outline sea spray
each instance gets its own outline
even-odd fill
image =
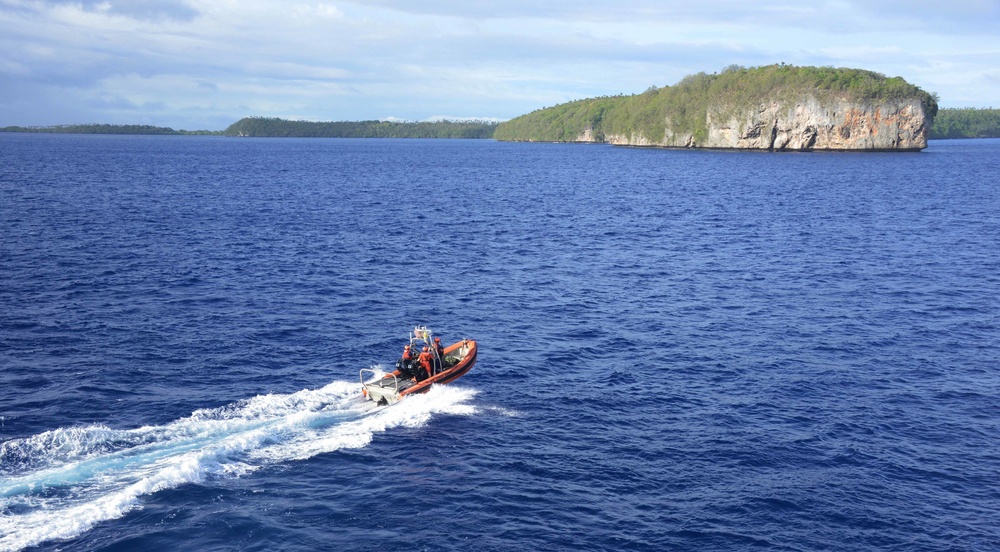
[[[239,477],[268,464],[309,458],[318,454],[369,445],[373,435],[393,428],[422,426],[436,413],[471,415],[476,409],[465,404],[476,392],[458,387],[433,387],[428,394],[414,396],[392,407],[376,407],[361,400],[356,383],[334,382],[322,388],[283,395],[266,394],[218,408],[196,410],[191,416],[163,425],[121,430],[104,427],[60,428],[26,438],[0,442],[0,550],[16,550],[50,540],[75,537],[106,520],[118,518],[141,505],[141,497],[188,483],[201,483],[212,477]]]

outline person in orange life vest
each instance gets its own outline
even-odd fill
[[[418,358],[419,363],[423,367],[426,372],[429,378],[432,374],[432,368],[433,354],[430,352],[428,347],[424,346],[421,353]]]
[[[434,337],[434,346],[436,351],[435,362],[435,371],[438,372],[442,371],[444,367],[444,347],[442,346],[440,337]]]

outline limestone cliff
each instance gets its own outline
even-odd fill
[[[652,139],[640,133],[606,135],[604,141],[617,145],[775,150],[917,150],[926,148],[930,122],[919,99],[904,99],[875,103],[856,102],[845,99],[821,102],[814,97],[806,97],[794,102],[774,101],[761,104],[755,109],[734,113],[732,109],[715,107],[706,110],[706,137],[700,141],[693,133],[672,133],[669,117],[664,119],[664,136]],[[598,141],[591,130],[581,135],[581,141]]]

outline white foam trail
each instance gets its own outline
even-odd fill
[[[76,537],[103,521],[118,518],[141,505],[141,497],[188,483],[199,483],[209,476],[239,476],[271,463],[302,459],[342,449],[366,447],[374,434],[398,427],[413,427],[426,423],[434,413],[473,414],[475,409],[465,404],[476,392],[453,386],[432,388],[427,394],[411,396],[394,406],[378,408],[361,400],[357,383],[334,382],[322,388],[283,395],[259,396],[217,409],[198,410],[190,416],[165,425],[123,430],[102,427],[62,428],[23,439],[0,442],[0,551],[17,550],[50,540]]]

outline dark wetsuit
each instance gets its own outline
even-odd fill
[[[446,366],[445,365],[444,347],[438,342],[435,346],[437,353],[435,360],[435,372],[440,372],[444,370]]]
[[[398,368],[403,376],[410,377],[417,377],[417,372],[414,368],[414,363],[415,359],[411,349],[404,349],[403,355],[397,365]]]

